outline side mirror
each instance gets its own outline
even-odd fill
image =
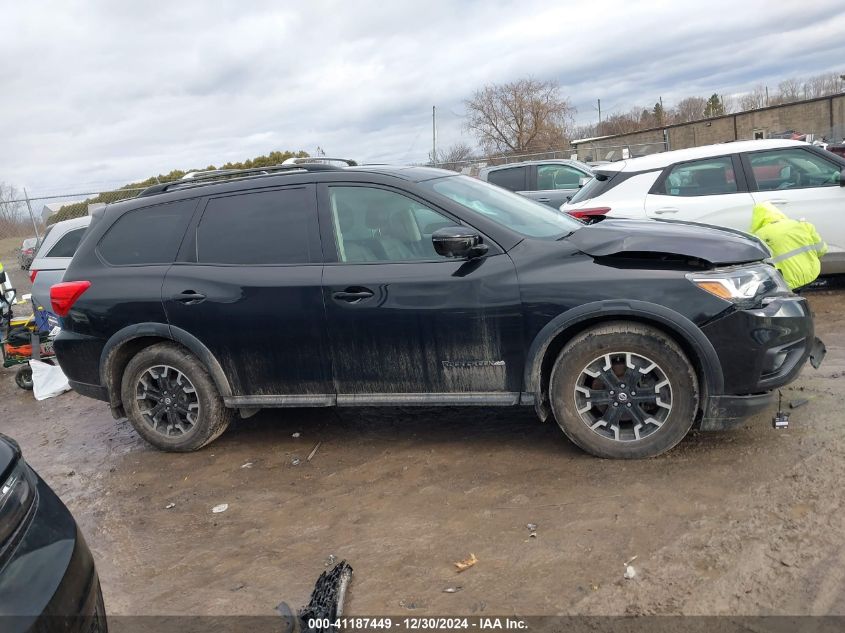
[[[840,171],[839,182],[840,187],[845,187],[845,168],[844,168]]]
[[[583,177],[579,179],[578,187],[579,189],[585,186],[593,178],[589,177]]]
[[[432,241],[436,252],[442,256],[452,258],[473,258],[483,256],[488,250],[488,246],[482,243],[482,236],[472,228],[460,226],[451,226],[436,230],[432,235]]]

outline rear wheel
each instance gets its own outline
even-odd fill
[[[123,375],[121,397],[128,419],[139,434],[152,445],[164,451],[183,452],[198,450],[218,437],[225,431],[233,416],[233,412],[226,408],[208,372],[196,358],[182,348],[170,343],[160,343],[142,350],[129,362]]]
[[[25,390],[33,390],[33,375],[31,367],[28,364],[21,367],[16,371],[15,377],[15,381],[18,387]]]
[[[683,439],[694,421],[698,405],[698,381],[693,367],[680,347],[660,330],[635,323],[614,322],[585,331],[567,343],[557,358],[550,380],[550,400],[557,422],[567,436],[584,450],[600,457],[630,459],[656,456],[670,449]]]

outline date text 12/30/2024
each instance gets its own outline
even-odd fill
[[[506,617],[448,618],[428,617],[394,618],[380,617],[346,617],[333,620],[325,619],[309,619],[307,623],[310,629],[325,630],[329,629],[344,630],[435,630],[526,630],[528,627],[525,621],[518,618]]]

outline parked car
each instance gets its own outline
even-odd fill
[[[24,240],[18,254],[18,259],[21,270],[27,270],[32,262],[35,253],[38,247],[38,238],[28,238]]]
[[[77,632],[106,633],[107,624],[100,585],[91,553],[71,514],[45,482],[24,461],[19,446],[12,440],[0,433],[0,620],[4,633],[42,632]]]
[[[668,222],[609,220],[589,226],[548,207],[479,180],[440,169],[372,166],[357,168],[304,164],[202,177],[150,187],[137,198],[98,209],[61,283],[51,287],[52,308],[64,321],[54,345],[61,366],[77,392],[109,402],[116,417],[128,417],[139,434],[160,450],[191,451],[210,443],[225,430],[237,409],[245,417],[264,407],[407,405],[534,406],[542,419],[553,416],[574,443],[601,457],[630,458],[657,455],[678,443],[699,417],[704,430],[722,429],[773,402],[773,390],[793,380],[811,353],[821,360],[806,299],[790,293],[777,271],[762,260],[770,254],[761,242],[740,232]]]
[[[841,219],[845,206],[845,179],[842,175],[845,159],[804,142],[787,140],[756,140],[720,144],[661,153],[610,164],[597,169],[596,177],[559,208],[579,219],[600,216],[632,218],[666,218],[710,224],[749,231],[754,203],[771,201],[790,218],[812,222],[830,249],[822,260],[822,274],[845,273],[845,223]]]
[[[50,287],[54,284],[60,282],[79,244],[81,239],[91,220],[90,215],[58,222],[50,226],[29,268],[32,285],[32,296],[36,305],[49,309],[50,303]]]
[[[575,160],[555,159],[514,163],[484,168],[479,173],[478,178],[550,206],[557,208],[562,204],[594,175],[588,164]]]

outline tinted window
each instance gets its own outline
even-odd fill
[[[522,191],[526,189],[526,167],[517,167],[492,171],[488,175],[488,181],[492,183],[513,191]]]
[[[212,199],[208,202],[197,230],[197,262],[204,263],[251,265],[307,263],[311,261],[310,245],[312,230],[316,222],[313,191],[305,186],[271,191],[249,193]]]
[[[336,244],[340,261],[354,263],[384,261],[413,261],[439,259],[439,255],[434,251],[431,235],[436,229],[459,224],[453,220],[403,195],[390,191],[368,187],[338,187],[330,187],[331,210]]]
[[[173,263],[188,223],[196,204],[196,200],[184,200],[135,210],[126,213],[116,221],[99,243],[98,252],[104,260],[113,265],[133,265]]]
[[[829,186],[839,186],[840,168],[837,164],[830,162],[815,154],[801,149],[793,148],[747,154],[759,190],[764,191]]]
[[[604,194],[618,184],[624,182],[624,178],[620,176],[621,172],[599,172],[597,171],[592,179],[588,182],[575,193],[568,203],[573,204],[594,198]]]
[[[719,157],[685,163],[672,167],[662,185],[654,193],[664,193],[668,195],[685,197],[736,193],[738,190],[731,157]]]
[[[69,231],[59,239],[57,243],[52,247],[46,255],[46,257],[72,257],[76,251],[87,227],[83,227]]]
[[[580,179],[589,176],[579,170],[567,165],[561,165],[550,164],[537,166],[537,190],[575,189],[579,187]]]

